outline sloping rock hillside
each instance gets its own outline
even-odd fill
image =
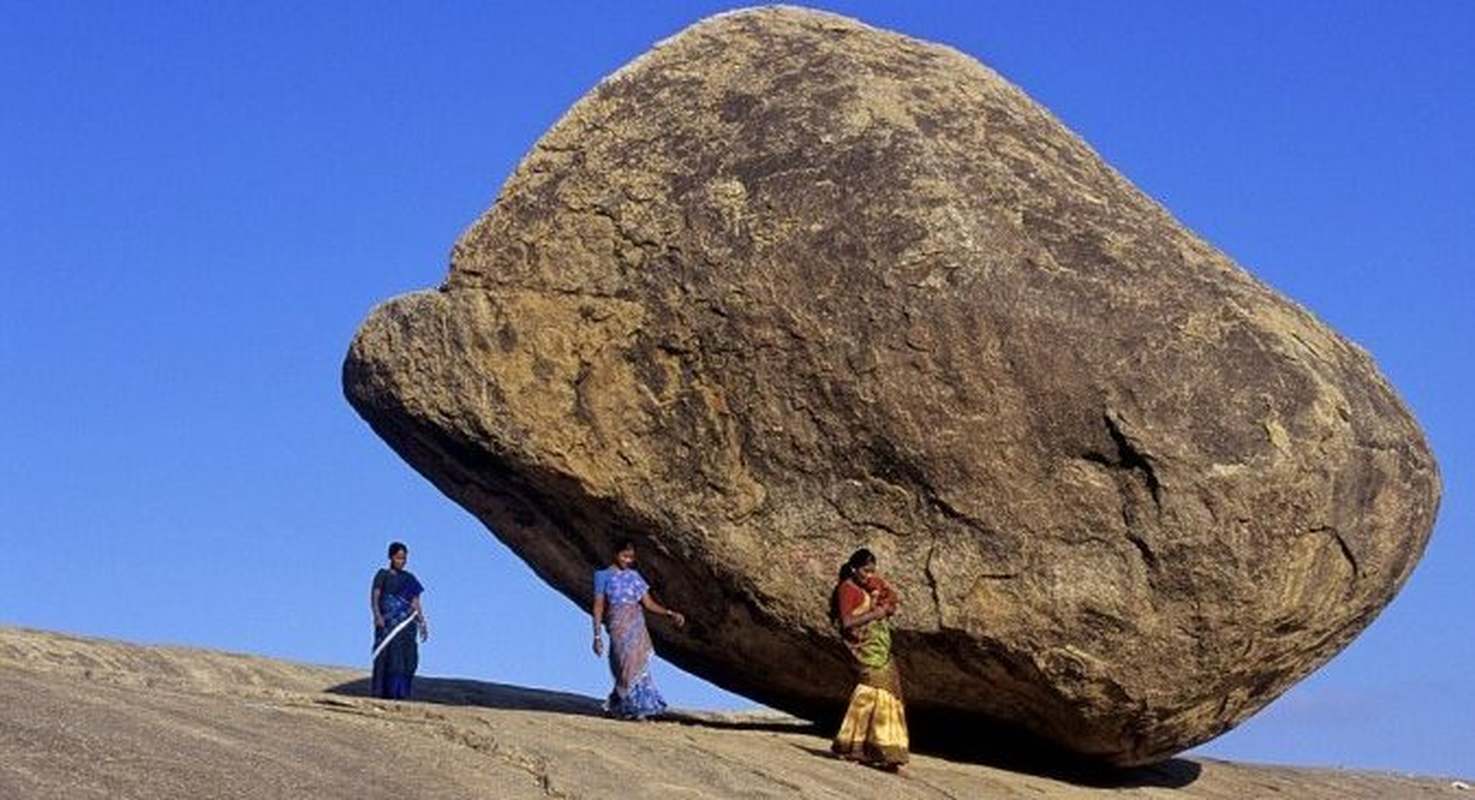
[[[683,722],[623,723],[599,717],[595,699],[473,681],[429,680],[419,684],[426,702],[394,703],[354,695],[365,683],[365,673],[193,649],[144,646],[0,627],[0,797],[17,800],[197,800],[201,798],[420,798],[426,800],[549,798],[800,798],[928,800],[950,798],[1296,798],[1468,798],[1448,781],[1369,773],[1240,765],[1210,760],[1173,760],[1155,769],[1124,772],[1099,785],[919,755],[900,778],[829,759],[824,737],[791,718],[760,715],[693,715]]]

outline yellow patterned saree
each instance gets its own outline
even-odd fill
[[[832,744],[832,750],[840,757],[892,768],[905,764],[909,757],[909,741],[899,673],[892,657],[892,629],[888,619],[883,618],[845,632],[846,643],[853,657],[857,675],[857,682],[839,731]],[[847,580],[838,588],[841,619],[870,611],[874,601],[870,594]]]

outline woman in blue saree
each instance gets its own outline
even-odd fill
[[[424,589],[415,576],[404,568],[408,556],[407,547],[401,542],[392,542],[388,549],[389,567],[380,569],[375,575],[371,590],[371,606],[375,624],[371,692],[374,697],[402,700],[409,699],[413,677],[418,667],[417,628],[420,641],[425,641],[429,636],[428,626],[420,601]]]
[[[609,665],[615,684],[604,706],[609,714],[625,719],[642,720],[664,713],[667,705],[655,686],[649,670],[653,647],[645,622],[644,611],[670,618],[680,628],[686,624],[682,614],[661,605],[650,592],[648,584],[634,567],[636,556],[633,542],[623,541],[618,544],[613,562],[609,567],[595,572],[592,614],[594,626],[593,650],[597,657],[603,653],[602,626],[607,628],[610,636]]]

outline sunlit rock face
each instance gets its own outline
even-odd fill
[[[757,701],[826,722],[842,708],[853,682],[825,612],[838,565],[856,546],[870,546],[905,599],[897,644],[913,731],[989,747],[1000,730],[1021,730],[1062,748],[1118,765],[1150,762],[1216,735],[1254,712],[1346,645],[1395,595],[1423,550],[1437,509],[1438,471],[1419,428],[1367,355],[1186,230],[1021,91],[962,53],[816,12],[772,7],[713,17],[664,42],[599,85],[534,146],[488,212],[457,242],[444,286],[387,301],[364,322],[344,364],[345,393],[375,431],[429,480],[481,519],[546,581],[582,606],[614,539],[633,536],[659,597],[692,619],[685,632],[654,623],[659,652],[680,666]]]

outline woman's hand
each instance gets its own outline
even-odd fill
[[[603,655],[603,640],[599,633],[595,633],[593,641],[593,652],[597,657]]]
[[[686,618],[679,612],[672,610],[668,610],[668,616],[673,620],[676,627],[683,628],[686,623]]]
[[[422,643],[428,640],[429,634],[428,623],[424,622],[422,617],[422,621],[419,627],[419,638]]]

